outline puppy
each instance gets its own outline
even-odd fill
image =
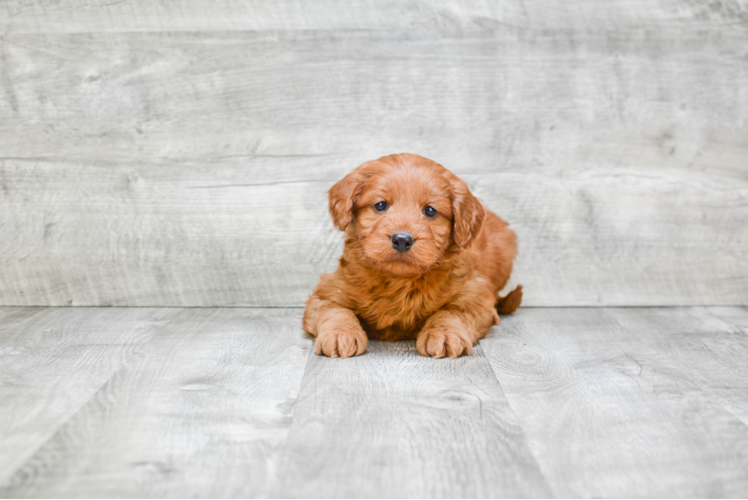
[[[334,185],[329,192],[329,210],[334,224],[345,233],[345,247],[337,271],[324,275],[307,302],[302,328],[315,338],[316,353],[343,358],[364,354],[369,338],[383,340],[415,339],[418,353],[436,358],[472,355],[472,346],[500,321],[497,312],[511,313],[519,306],[522,296],[521,285],[501,299],[497,294],[508,282],[517,248],[516,236],[507,223],[481,205],[462,180],[437,163],[414,154],[398,154],[365,163]]]

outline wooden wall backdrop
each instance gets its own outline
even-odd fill
[[[326,213],[325,191],[348,171],[364,161],[395,152],[415,152],[437,160],[463,177],[486,205],[511,222],[520,236],[521,253],[513,281],[525,284],[527,305],[748,305],[748,0],[477,1],[365,0],[150,1],[7,0],[0,3],[0,305],[300,306],[322,273],[334,269],[342,244]]]

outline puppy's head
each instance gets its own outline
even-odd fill
[[[484,209],[462,180],[435,162],[410,153],[383,157],[363,164],[332,187],[329,193],[329,210],[334,223],[341,231],[350,228],[357,240],[363,258],[374,268],[396,275],[421,275],[443,261],[449,248],[465,249],[481,230],[485,214]]]

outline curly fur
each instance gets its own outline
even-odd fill
[[[509,279],[517,249],[516,236],[507,223],[481,205],[462,180],[437,163],[414,154],[399,154],[364,163],[332,187],[329,192],[329,210],[334,223],[345,235],[345,245],[338,269],[333,273],[324,275],[307,302],[302,328],[315,337],[316,353],[334,357],[348,357],[364,353],[369,338],[384,340],[415,339],[418,351],[425,356],[439,357],[472,354],[472,348],[499,319],[497,312],[511,313],[520,305],[522,294],[521,285],[504,297],[497,295]],[[408,252],[397,252],[392,246],[391,235],[405,230],[414,237],[415,242]],[[437,217],[429,218],[422,212],[427,204],[437,210]],[[389,205],[385,212],[377,212],[373,206],[383,200]]]

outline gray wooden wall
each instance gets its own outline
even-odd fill
[[[747,305],[748,293],[748,0],[632,0],[388,1],[338,0],[184,1],[5,0],[0,8],[0,305],[301,306],[320,274],[334,268],[343,244],[327,217],[325,191],[348,171],[364,161],[395,152],[414,152],[437,160],[464,178],[487,206],[511,222],[519,235],[521,253],[512,282],[526,285],[526,305]]]

